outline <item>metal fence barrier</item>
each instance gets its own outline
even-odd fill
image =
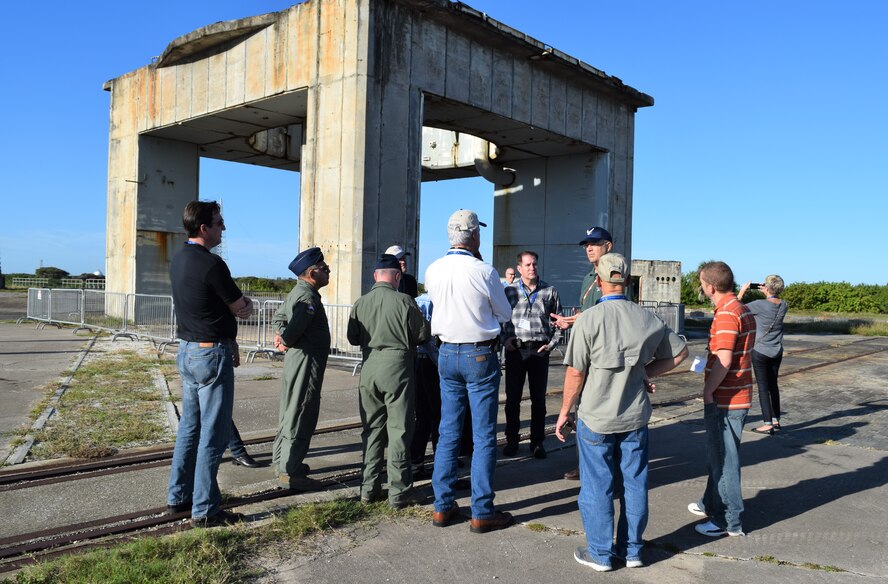
[[[349,362],[354,364],[353,375],[357,372],[362,362],[362,355],[359,347],[354,346],[349,343],[347,339],[347,330],[349,315],[353,305],[348,305],[324,304],[328,320],[331,336],[331,343],[330,358],[343,361]]]
[[[133,334],[142,339],[149,339],[157,343],[169,344],[176,342],[175,331],[175,320],[172,297],[168,296],[137,294],[127,294],[127,319],[125,333]]]
[[[97,290],[29,288],[26,316],[17,320],[17,324],[27,320],[37,321],[39,329],[47,324],[76,326],[75,332],[81,329],[100,330],[112,333],[114,341],[119,337],[147,339],[158,345],[161,352],[168,345],[176,343],[176,322],[172,296],[166,295],[124,294]],[[238,319],[238,343],[247,353],[247,360],[251,363],[257,354],[275,355],[273,317],[276,310],[284,303],[280,300],[258,297],[252,297],[254,312],[248,319]],[[324,304],[331,335],[330,358],[354,364],[354,372],[358,370],[362,360],[360,349],[347,341],[347,328],[351,305],[343,304]],[[684,334],[684,305],[665,302],[640,301],[638,305],[655,313],[677,334]],[[571,330],[561,332],[559,351],[568,344]],[[577,307],[562,307],[562,315],[573,315]]]
[[[126,328],[127,302],[127,295],[123,293],[118,293],[93,290],[84,290],[83,303],[83,319],[82,326],[94,330],[100,330],[112,333],[123,332]]]
[[[646,309],[655,313],[660,319],[664,321],[669,328],[677,334],[684,335],[684,313],[685,305],[678,303],[651,301],[640,301],[639,305]]]
[[[104,289],[105,285],[105,280],[101,278],[92,278],[88,279],[74,278],[63,278],[53,281],[61,288],[90,289]],[[51,284],[50,278],[42,277],[14,277],[9,279],[9,288],[16,288],[46,287]]]

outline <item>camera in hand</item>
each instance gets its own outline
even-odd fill
[[[765,285],[762,283],[751,283],[749,287],[751,288],[749,289],[759,289],[763,287]]]

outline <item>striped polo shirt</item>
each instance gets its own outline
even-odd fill
[[[755,342],[756,330],[755,318],[747,308],[737,298],[734,294],[729,294],[716,305],[710,332],[709,351],[705,374],[707,378],[717,357],[716,351],[727,349],[732,351],[732,358],[729,370],[723,381],[715,391],[714,397],[717,407],[723,409],[747,409],[751,408],[753,378],[752,373],[751,352]]]

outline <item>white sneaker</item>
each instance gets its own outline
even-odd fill
[[[605,572],[613,570],[611,566],[598,563],[590,557],[586,548],[584,547],[578,547],[575,552],[574,557],[577,562],[583,565],[590,567],[594,570],[600,572]]]
[[[637,568],[644,567],[644,564],[642,560],[638,559],[627,559],[625,563],[626,567],[629,568]]]
[[[687,508],[690,513],[700,516],[704,517],[708,516],[703,505],[697,502],[692,503],[688,504]]]
[[[745,536],[745,533],[741,531],[729,531],[719,527],[711,521],[707,521],[707,522],[695,525],[695,530],[699,533],[710,537],[714,537],[731,536],[729,537]]]

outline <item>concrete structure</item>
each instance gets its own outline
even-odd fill
[[[631,272],[638,300],[643,301],[668,302],[677,304],[681,302],[681,283],[682,275],[680,261],[636,260],[631,261]]]
[[[495,190],[494,264],[509,263],[519,247],[539,250],[546,279],[559,284],[566,299],[576,295],[587,261],[576,249],[577,234],[590,224],[604,225],[616,236],[616,248],[630,256],[634,115],[637,108],[652,105],[654,100],[602,72],[459,3],[442,0],[311,0],[280,12],[209,25],[172,41],[156,62],[105,83],[111,97],[107,238],[108,291],[162,293],[168,291],[167,268],[171,253],[184,237],[179,219],[184,205],[198,196],[199,156],[300,171],[300,217],[278,217],[281,227],[298,228],[300,248],[318,244],[336,270],[324,296],[329,302],[348,303],[369,287],[374,256],[394,241],[415,255],[419,236],[419,193],[421,180],[474,176],[480,171],[505,184]],[[470,148],[477,154],[486,140],[497,158],[478,156],[478,165],[423,166],[423,126],[479,137]]]

